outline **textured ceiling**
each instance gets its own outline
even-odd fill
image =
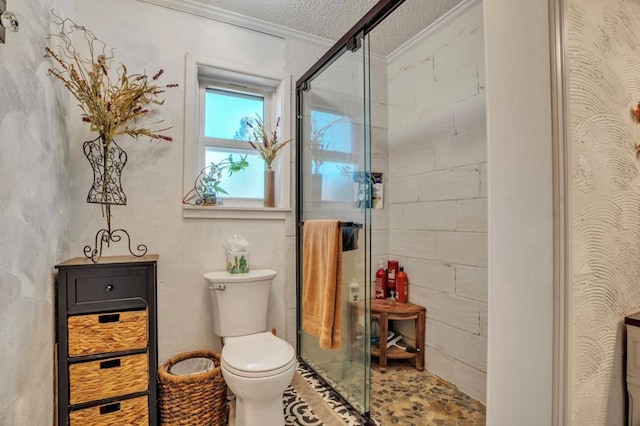
[[[335,41],[345,34],[362,16],[376,4],[378,0],[195,0],[201,3],[227,10]],[[462,0],[406,0],[399,8],[371,33],[371,47],[374,52],[386,56],[424,29]]]

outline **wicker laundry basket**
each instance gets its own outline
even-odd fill
[[[158,392],[160,419],[160,424],[170,426],[195,425],[209,425],[216,426],[227,425],[228,408],[227,397],[227,387],[221,372],[219,353],[205,350],[180,353],[171,358],[161,365],[158,370]],[[186,360],[201,360],[214,362],[209,364],[212,368],[205,371],[197,371],[193,373],[181,374],[171,370],[178,365],[184,365]]]

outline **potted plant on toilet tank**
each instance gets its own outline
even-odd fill
[[[249,252],[248,248],[250,243],[245,238],[234,233],[223,245],[227,253],[227,263],[226,268],[228,273],[235,274],[243,274],[249,272],[249,265],[248,260]]]

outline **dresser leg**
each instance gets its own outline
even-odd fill
[[[627,383],[629,410],[629,419],[628,426],[640,426],[640,386],[632,383]]]

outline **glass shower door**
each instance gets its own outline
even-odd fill
[[[356,51],[347,50],[313,77],[299,94],[300,130],[298,183],[299,246],[302,250],[301,237],[304,232],[304,221],[314,219],[332,219],[340,221],[343,235],[341,299],[341,329],[342,343],[340,349],[326,350],[320,348],[318,338],[303,331],[301,324],[305,309],[299,296],[298,354],[300,358],[361,413],[369,413],[370,383],[370,302],[371,298],[370,213],[371,194],[369,114],[368,98],[369,76],[368,47],[366,38],[361,40],[364,46]]]

